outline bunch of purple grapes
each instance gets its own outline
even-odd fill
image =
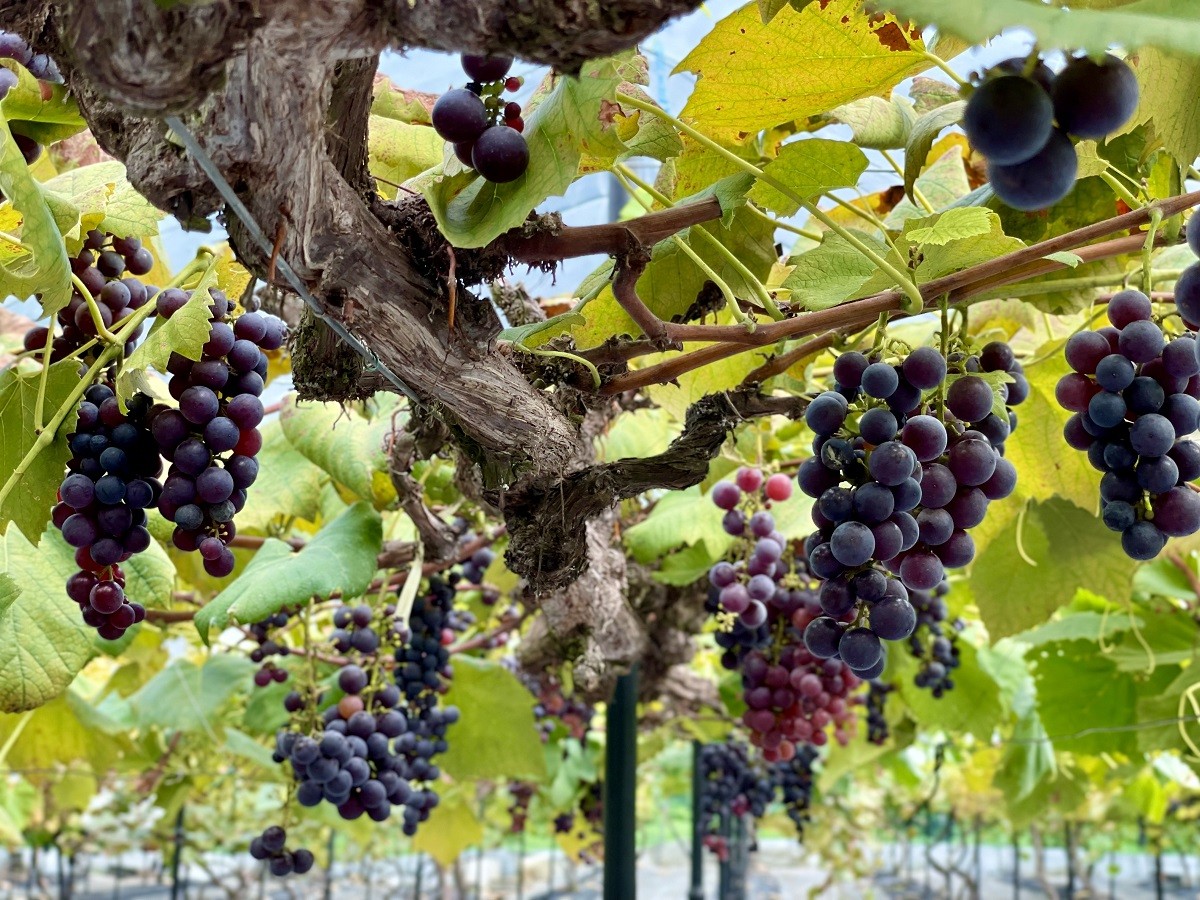
[[[0,59],[12,60],[24,68],[35,78],[47,84],[61,84],[63,79],[56,64],[47,54],[35,52],[26,40],[13,32],[0,31]],[[22,132],[20,120],[10,124],[13,137],[27,165],[31,165],[39,158],[42,148],[41,144],[32,137]],[[0,99],[4,98],[19,82],[16,74],[7,68],[0,67]]]
[[[448,689],[453,674],[449,650],[457,632],[465,629],[468,621],[454,612],[456,574],[452,574],[448,582],[435,575],[430,578],[428,592],[415,600],[408,622],[410,637],[406,644],[394,650],[394,677],[405,700],[409,729],[397,743],[397,749],[407,761],[406,775],[411,781],[424,783],[424,788],[414,792],[419,801],[405,808],[403,828],[405,834],[412,835],[437,804],[438,796],[430,785],[439,777],[440,771],[433,758],[448,748],[446,730],[460,718],[457,707],[441,707],[440,698]]]
[[[849,695],[859,683],[838,660],[817,660],[803,644],[802,634],[820,611],[807,570],[796,559],[787,540],[774,529],[774,519],[765,506],[791,497],[791,481],[781,473],[765,479],[760,470],[744,467],[736,473],[734,482],[722,482],[713,487],[712,500],[726,511],[722,522],[727,533],[746,538],[735,543],[731,560],[718,561],[708,573],[712,589],[706,607],[709,613],[722,616],[725,627],[716,634],[724,668],[741,671],[744,696],[748,707],[742,718],[752,741],[768,762],[790,759],[799,743],[825,744],[827,727],[835,725],[834,738],[844,745],[849,739],[854,721],[853,702]]]
[[[885,711],[887,696],[896,689],[891,683],[883,682],[876,679],[868,682],[868,691],[865,704],[867,712],[866,720],[867,726],[867,739],[869,743],[880,746],[885,745],[890,736],[890,730]]]
[[[280,825],[266,827],[262,833],[251,841],[249,851],[254,859],[267,862],[269,870],[274,876],[283,877],[292,874],[304,874],[311,870],[315,858],[309,849],[301,848],[290,851],[286,849],[286,831]]]
[[[932,347],[918,347],[896,365],[852,351],[839,356],[833,368],[838,389],[819,394],[806,409],[806,422],[815,433],[814,456],[801,465],[797,478],[803,492],[817,500],[812,517],[818,529],[804,543],[810,572],[822,580],[819,599],[824,613],[805,629],[805,645],[817,658],[841,658],[860,679],[869,680],[881,674],[887,660],[883,641],[899,641],[911,636],[918,620],[908,592],[936,588],[948,569],[964,566],[974,558],[974,543],[967,531],[983,522],[989,502],[1009,496],[1016,486],[1016,469],[1002,456],[1004,442],[1016,425],[1016,414],[1007,408],[1024,402],[1030,388],[1009,345],[993,341],[976,356],[959,350],[946,357]]]
[[[453,144],[456,155],[463,164],[476,170],[486,181],[506,184],[519,178],[527,171],[530,156],[528,145],[523,135],[524,122],[520,105],[512,101],[505,102],[501,95],[505,91],[516,91],[522,86],[522,78],[507,76],[514,58],[463,55],[462,67],[471,80],[465,88],[452,89],[439,98],[432,109],[432,123],[439,136]]]
[[[185,552],[200,551],[206,573],[219,579],[232,573],[236,561],[228,545],[237,531],[232,520],[245,504],[248,489],[257,478],[259,467],[256,457],[263,441],[257,427],[264,416],[261,399],[268,362],[263,350],[279,349],[285,339],[285,325],[277,317],[249,311],[229,322],[229,303],[223,293],[213,290],[209,339],[198,362],[173,353],[169,362],[169,391],[179,404],[178,409],[164,409],[154,416],[150,427],[163,456],[171,462],[159,502],[159,512],[176,526],[172,538],[174,545]],[[187,303],[190,295],[181,289],[168,289],[158,295],[157,312],[167,319]]]
[[[786,813],[796,827],[799,839],[803,840],[804,830],[811,819],[811,808],[814,784],[814,766],[819,757],[818,752],[815,747],[805,745],[799,748],[796,754],[791,760],[779,762],[773,767],[774,775]]]
[[[408,762],[400,747],[410,728],[400,687],[380,675],[377,652],[382,643],[399,647],[407,631],[394,621],[395,605],[385,605],[378,616],[370,606],[340,606],[335,612],[331,642],[338,646],[338,635],[353,625],[356,633],[370,631],[374,638],[368,650],[346,647],[353,657],[336,673],[340,698],[321,712],[318,730],[312,731],[313,711],[303,694],[293,690],[284,699],[284,708],[296,718],[296,727],[280,731],[276,740],[276,762],[289,761],[297,784],[296,799],[304,807],[315,807],[326,801],[336,807],[342,819],[353,820],[365,815],[380,823],[390,818],[393,806],[424,809],[427,801],[422,791],[415,791],[410,783]],[[317,696],[317,704],[325,702],[324,694]],[[383,632],[382,638],[374,629],[377,624]],[[306,721],[311,726],[307,730],[299,726]]]
[[[761,818],[774,797],[775,785],[770,769],[751,760],[746,744],[733,740],[704,744],[700,749],[698,762],[703,788],[701,796],[701,822],[704,846],[724,861],[728,856],[728,841],[720,834],[722,824],[731,818],[751,815],[756,819]]]
[[[1200,529],[1200,498],[1188,483],[1200,476],[1200,446],[1188,440],[1200,422],[1200,347],[1191,332],[1169,339],[1153,316],[1152,300],[1139,290],[1124,290],[1111,297],[1107,310],[1110,326],[1074,334],[1065,346],[1066,361],[1074,371],[1062,377],[1055,389],[1059,404],[1073,413],[1063,431],[1068,446],[1085,451],[1092,466],[1103,473],[1100,484],[1103,521],[1109,529],[1120,533],[1123,551],[1134,560],[1151,560],[1163,549],[1168,538],[1190,535]],[[1194,328],[1200,316],[1200,289],[1191,289],[1182,276],[1176,291],[1177,307],[1186,324]]]
[[[139,279],[153,268],[153,257],[137,238],[121,238],[93,230],[88,232],[84,247],[71,261],[72,270],[96,301],[101,321],[106,328],[120,327],[123,319],[146,304],[157,292],[157,288],[145,284]],[[52,340],[50,362],[57,362],[78,350],[97,337],[96,322],[82,293],[75,287],[70,302],[56,316],[60,332]],[[35,326],[24,335],[24,349],[33,352],[44,348],[48,337],[49,326]],[[140,325],[126,341],[125,356],[130,355],[144,326]],[[92,352],[83,356],[85,360],[94,360],[102,348],[97,345]]]
[[[84,621],[104,639],[114,640],[146,616],[143,606],[127,599],[119,564],[150,547],[151,537],[146,527],[146,509],[154,504],[161,489],[157,477],[163,469],[146,422],[152,410],[149,398],[139,394],[130,399],[127,413],[122,413],[113,390],[106,384],[94,384],[87,389],[80,403],[75,431],[67,439],[72,456],[51,517],[68,544],[76,549],[75,560],[80,570],[67,580],[67,593],[80,607]]]
[[[248,654],[252,663],[261,664],[261,668],[254,674],[254,681],[257,687],[265,687],[272,683],[285,683],[289,677],[287,669],[275,664],[273,657],[285,658],[290,655],[290,649],[285,642],[275,640],[272,635],[273,631],[286,627],[296,611],[292,609],[285,609],[249,626],[248,630],[250,638],[258,645]]]
[[[963,127],[973,147],[987,157],[989,179],[997,197],[1017,210],[1037,210],[1062,200],[1074,186],[1079,162],[1070,137],[1101,140],[1124,125],[1137,110],[1139,91],[1135,73],[1125,62],[1108,54],[1098,61],[1086,56],[1074,57],[1057,76],[1041,60],[1009,59],[992,68],[986,80],[973,90],[964,111]]]
[[[911,655],[922,664],[914,677],[914,684],[919,688],[928,689],[936,699],[955,686],[950,673],[960,666],[960,652],[957,645],[957,637],[964,624],[959,619],[951,623],[948,634],[944,627],[949,612],[944,598],[949,590],[949,585],[943,581],[932,591],[912,591],[909,597],[918,617],[917,628],[909,639],[909,648]]]

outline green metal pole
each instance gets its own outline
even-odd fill
[[[704,779],[701,767],[701,758],[702,744],[698,741],[693,741],[692,800],[692,833],[690,886],[687,900],[704,900],[703,873],[703,837],[704,833],[703,810]]]
[[[636,900],[636,815],[637,719],[638,667],[635,663],[628,674],[619,678],[607,713],[607,741],[604,788],[604,900]]]

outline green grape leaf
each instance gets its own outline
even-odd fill
[[[963,157],[962,145],[955,145],[939,157],[934,163],[924,170],[914,183],[914,196],[918,194],[931,205],[934,211],[945,211],[951,208],[960,208],[957,202],[969,194],[971,189]],[[886,228],[901,231],[906,221],[930,215],[924,208],[920,208],[906,196],[888,214],[884,221]]]
[[[165,550],[156,542],[151,542],[148,549],[133,556],[120,566],[126,578],[125,591],[130,599],[148,608],[160,608],[169,606],[175,585],[175,567]]]
[[[420,829],[412,840],[412,846],[419,852],[428,854],[443,868],[449,867],[469,847],[481,843],[484,838],[484,826],[461,791],[452,791],[443,795],[439,804],[432,812],[426,826]],[[487,752],[499,749],[494,745],[490,745]]]
[[[764,168],[764,177],[772,178],[789,189],[790,193],[786,194],[765,180],[759,180],[750,191],[750,199],[782,216],[792,216],[800,210],[800,204],[795,197],[811,200],[834,189],[854,186],[868,166],[867,157],[859,147],[852,143],[818,138],[796,140],[784,146],[777,157]]]
[[[263,445],[258,456],[260,463],[259,476],[249,491],[245,508],[238,515],[239,530],[251,530],[266,531],[270,525],[284,521],[292,517],[312,522],[318,516],[322,483],[325,479],[325,473],[294,448],[285,435],[278,419],[270,419],[260,427]]]
[[[805,6],[802,11],[783,7],[769,24],[764,25],[755,4],[748,4],[720,21],[675,70],[694,72],[700,77],[682,115],[715,136],[741,140],[765,128],[822,113],[868,95],[884,96],[903,79],[929,67],[919,34],[906,32],[892,16],[872,17],[862,10],[859,0],[828,0]]]
[[[372,175],[383,180],[379,185],[380,190],[387,198],[395,198],[395,184],[400,184],[441,163],[446,143],[430,126],[410,123],[378,115],[371,115],[369,125],[369,167]]]
[[[46,528],[70,454],[66,437],[73,430],[77,414],[73,407],[47,446],[41,448],[21,476],[16,474],[18,466],[35,447],[38,441],[37,400],[42,372],[13,366],[0,372],[0,476],[4,479],[0,504],[0,533],[13,521],[30,542],[37,544]],[[77,362],[65,360],[52,365],[48,371],[43,409],[44,420],[48,421],[79,385],[79,367]]]
[[[307,603],[315,596],[324,597],[338,590],[346,597],[358,596],[367,588],[376,570],[376,559],[382,540],[380,517],[367,503],[359,501],[338,518],[327,524],[296,554],[282,541],[268,539],[244,571],[195,615],[195,626],[206,644],[213,629],[221,630],[232,622],[247,623],[259,621],[288,605]]]
[[[912,101],[901,95],[895,94],[889,99],[878,97],[867,97],[835,108],[831,113],[833,119],[851,127],[854,141],[858,146],[875,149],[902,149],[906,147],[917,117]]]
[[[228,653],[212,654],[199,665],[187,659],[178,660],[161,671],[127,699],[139,728],[158,728],[188,732],[200,732],[214,737],[220,725],[219,717],[229,699],[237,692],[247,687],[254,665],[244,656]]]
[[[553,87],[544,86],[526,108],[524,133],[530,150],[529,169],[519,178],[507,184],[491,184],[455,161],[447,161],[443,171],[419,178],[414,184],[426,198],[444,236],[457,248],[483,247],[504,232],[521,225],[531,210],[548,197],[563,194],[577,176],[582,156],[613,160],[626,149],[615,135],[615,127],[605,107],[624,78],[623,69],[628,61],[622,57],[610,57],[586,62],[579,76],[553,75]]]
[[[449,748],[438,760],[443,771],[456,781],[521,779],[538,781],[546,776],[543,747],[533,717],[534,698],[513,673],[497,662],[459,655],[454,662],[454,676],[442,704],[459,708],[461,720],[450,728],[447,737]]]
[[[40,184],[34,179],[9,128],[0,128],[0,191],[21,218],[20,236],[25,252],[0,267],[0,288],[4,295],[23,298],[39,293],[43,315],[52,316],[68,304],[72,293],[71,272],[65,243]]]
[[[78,606],[65,594],[65,582],[78,568],[74,562],[74,550],[65,543],[56,529],[50,528],[36,547],[16,529],[10,528],[0,541],[0,568],[7,576],[3,599],[0,603],[0,644],[8,649],[0,657],[0,711],[15,712],[35,708],[52,700],[63,692],[92,655],[94,631],[83,623]]]
[[[46,83],[35,78],[21,65],[10,59],[3,59],[0,63],[18,76],[18,84],[11,88],[0,102],[0,112],[16,131],[31,138],[44,145],[61,141],[84,130],[87,126],[66,86]]]
[[[1137,68],[1140,91],[1138,111],[1134,121],[1139,123],[1152,122],[1155,132],[1179,165],[1188,166],[1200,155],[1200,109],[1194,100],[1200,93],[1200,58],[1187,58],[1152,47],[1147,47],[1138,52]]]
[[[84,230],[95,228],[122,237],[143,238],[158,234],[158,226],[162,214],[133,188],[128,181],[125,166],[118,161],[110,160],[69,170],[43,183],[44,189],[74,206],[81,218]],[[68,236],[78,244],[72,248],[77,251],[82,244],[84,235],[80,233]]]
[[[1056,609],[1071,601],[1079,587],[1105,597],[1128,597],[1135,564],[1120,552],[1111,532],[1094,516],[1064,499],[1055,498],[1044,501],[1030,501],[1023,516],[1013,517],[980,552],[970,574],[970,584],[984,623],[993,640],[1024,631],[1047,620]]]
[[[397,399],[394,395],[380,393],[370,402],[376,407],[370,420],[336,403],[298,403],[293,395],[284,399],[279,420],[284,434],[292,447],[312,463],[326,472],[341,486],[358,498],[370,501],[379,510],[396,502],[395,488],[388,474],[389,464],[384,443],[394,427],[403,426],[403,416],[393,417]]]
[[[938,134],[945,128],[958,123],[966,106],[964,101],[955,101],[934,109],[918,118],[911,131],[905,152],[904,179],[905,195],[913,197],[913,186],[920,175]]]
[[[1047,739],[1047,734],[1040,718],[1034,711],[1017,720],[1010,742],[1006,746],[992,784],[1012,802],[1027,798],[1043,780],[1054,777],[1057,769],[1053,746]]]
[[[211,331],[212,305],[211,290],[215,288],[217,280],[217,267],[213,265],[207,268],[193,289],[191,296],[183,306],[168,318],[157,317],[147,336],[121,365],[116,381],[117,396],[123,407],[137,391],[153,394],[145,373],[152,368],[163,374],[173,351],[191,360],[200,360]]]
[[[791,302],[811,311],[826,309],[867,294],[861,289],[877,270],[876,266],[859,251],[839,235],[829,232],[818,247],[788,258],[788,265],[794,267],[780,287],[791,292]],[[856,232],[855,236],[882,256],[886,256],[888,249],[881,241],[862,232]]]
[[[715,560],[732,544],[733,538],[724,532],[721,525],[722,514],[707,495],[702,495],[698,486],[670,493],[660,499],[651,512],[643,521],[623,532],[624,543],[637,561],[645,563],[661,557],[676,547],[702,543]]]
[[[953,671],[955,690],[946,692],[941,698],[935,698],[928,689],[917,687],[913,681],[919,664],[910,654],[898,648],[888,655],[889,670],[893,672],[904,702],[918,723],[932,729],[942,729],[954,733],[969,733],[987,742],[1004,714],[998,683],[977,661],[975,648],[964,639],[958,642],[960,666]]]
[[[936,24],[939,30],[973,43],[984,43],[1008,28],[1018,28],[1031,33],[1038,46],[1044,50],[1059,48],[1078,49],[1100,53],[1115,45],[1132,48],[1149,45],[1189,55],[1200,54],[1200,23],[1191,4],[1177,0],[1140,0],[1111,9],[1067,9],[1061,4],[1047,5],[1035,0],[991,0],[985,3],[947,3],[942,0],[887,0],[874,4],[922,24]]]
[[[936,218],[932,225],[909,229],[906,234],[909,241],[917,244],[943,246],[953,241],[958,241],[989,234],[996,215],[985,209],[976,207],[968,207],[947,210]]]
[[[1111,731],[1107,729],[1133,724],[1136,720],[1136,690],[1132,677],[1119,672],[1111,661],[1097,651],[1096,643],[1079,640],[1046,644],[1026,656],[1034,666],[1038,714],[1056,749],[1077,752],[1135,753],[1138,738],[1133,731]],[[1099,733],[1080,734],[1092,728],[1102,729]]]

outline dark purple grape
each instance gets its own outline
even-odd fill
[[[1030,159],[1009,166],[989,162],[988,173],[992,188],[999,199],[1016,210],[1032,211],[1049,207],[1066,197],[1074,187],[1078,166],[1078,159],[1073,144],[1062,130],[1055,129],[1044,147]]]
[[[870,363],[865,355],[856,351],[849,351],[838,356],[834,363],[833,372],[836,383],[846,388],[855,389],[861,386],[862,375]]]
[[[1052,86],[1054,116],[1060,128],[1077,137],[1087,139],[1102,139],[1117,130],[1131,118],[1137,109],[1139,92],[1137,79],[1132,69],[1123,61],[1107,53],[1098,63],[1085,56],[1073,58],[1056,77]]]
[[[987,81],[976,89],[969,99],[963,114],[963,128],[972,145],[995,164],[1008,165],[1025,162],[1035,156],[1046,144],[1053,131],[1054,107],[1049,95],[1035,81],[1016,75],[1003,75]]]
[[[472,81],[482,83],[495,82],[505,77],[510,70],[513,62],[513,56],[489,56],[470,54],[464,54],[461,59],[461,64],[464,71]]]
[[[917,614],[909,601],[896,597],[888,597],[875,604],[870,611],[870,628],[880,639],[892,641],[903,640],[913,633],[917,624]]]
[[[495,183],[505,183],[513,181],[525,174],[529,164],[529,148],[524,135],[505,125],[495,125],[488,128],[478,137],[472,150],[472,163],[474,168],[485,180]]]
[[[831,659],[838,655],[839,645],[846,627],[832,618],[823,616],[815,619],[805,628],[804,635],[805,646],[812,655],[820,659]]]
[[[923,415],[910,418],[904,425],[901,435],[901,441],[912,450],[920,462],[929,462],[938,458],[946,449],[948,437],[945,427],[942,422],[932,416]]]
[[[889,486],[896,486],[912,475],[916,461],[912,451],[899,441],[889,441],[879,446],[871,453],[868,465],[871,475],[882,484]]]
[[[1130,429],[1130,445],[1139,455],[1151,457],[1166,455],[1176,441],[1174,427],[1166,417],[1154,413],[1140,417]]]
[[[210,421],[219,412],[219,403],[216,393],[209,388],[201,386],[193,386],[186,389],[180,398],[180,412],[186,420],[193,424],[202,425]]]
[[[216,504],[228,499],[234,490],[234,483],[231,474],[223,468],[216,466],[210,466],[196,477],[196,490],[198,498],[205,503]]]
[[[939,351],[931,347],[918,347],[912,351],[902,364],[903,373],[907,381],[914,387],[920,390],[928,390],[936,387],[944,381],[947,373],[946,360]]]
[[[993,390],[985,380],[975,375],[966,375],[955,380],[950,386],[946,395],[946,405],[950,412],[965,422],[974,422],[981,421],[991,412],[994,400]]]
[[[896,418],[890,411],[880,408],[874,408],[866,411],[861,417],[859,423],[859,431],[864,440],[871,444],[877,445],[882,444],[895,438],[899,427]]]
[[[1116,392],[1122,391],[1132,383],[1136,374],[1133,363],[1123,355],[1116,353],[1105,356],[1096,366],[1096,381],[1105,391]]]
[[[1166,535],[1151,521],[1138,521],[1124,530],[1121,541],[1122,547],[1126,554],[1133,559],[1145,561],[1153,558],[1164,548],[1166,541]]]
[[[1122,329],[1118,342],[1119,352],[1133,362],[1139,364],[1149,362],[1162,354],[1165,344],[1163,333],[1160,327],[1151,321],[1139,320],[1130,323]]]
[[[448,91],[437,100],[432,110],[431,116],[433,127],[444,140],[454,143],[477,140],[488,126],[488,117],[486,108],[479,96],[468,90],[459,88]]]
[[[198,475],[207,468],[211,461],[212,455],[204,443],[199,438],[187,438],[176,447],[173,458],[174,465],[180,472],[193,477]]]
[[[941,582],[945,575],[943,564],[939,558],[931,552],[923,551],[913,551],[906,556],[901,564],[899,573],[904,584],[909,590],[931,590]]]
[[[262,357],[262,352],[256,344],[248,340],[240,340],[235,341],[227,356],[228,363],[234,370],[240,373],[252,372]]]
[[[240,432],[238,428],[230,419],[223,416],[218,416],[210,420],[204,429],[204,440],[213,454],[219,454],[233,449],[237,444],[240,438]]]
[[[841,427],[845,420],[848,406],[845,398],[835,392],[829,391],[819,395],[810,403],[805,411],[805,422],[817,435],[832,435]]]
[[[1150,319],[1152,314],[1152,305],[1148,296],[1139,290],[1127,289],[1114,294],[1107,305],[1107,315],[1112,325],[1118,329],[1123,329],[1132,322]]]
[[[881,657],[883,652],[879,637],[866,628],[852,627],[843,634],[838,644],[838,655],[853,671],[866,670],[876,665]]]
[[[855,522],[847,522],[840,525],[834,530],[830,543],[831,551],[835,559],[844,566],[851,568],[864,564],[872,557],[875,547],[874,538],[870,528],[863,524]]]
[[[899,385],[899,378],[893,366],[880,362],[869,364],[862,374],[862,388],[865,393],[874,398],[887,400],[895,392]]]
[[[1075,334],[1068,340],[1065,349],[1065,359],[1074,371],[1085,375],[1094,374],[1100,361],[1112,352],[1109,343],[1101,333],[1092,331],[1084,331]]]

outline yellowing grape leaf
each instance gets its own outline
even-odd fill
[[[1140,87],[1139,109],[1133,121],[1137,123],[1152,122],[1156,134],[1178,163],[1187,166],[1200,154],[1200,105],[1195,101],[1200,94],[1200,59],[1189,59],[1154,48],[1146,48],[1138,53],[1137,65]]]
[[[903,79],[929,67],[918,32],[908,31],[892,16],[870,17],[862,10],[859,0],[827,0],[807,5],[800,13],[790,7],[780,10],[771,22],[765,26],[754,1],[717,23],[712,32],[679,64],[676,71],[692,71],[700,78],[682,114],[714,136],[742,139],[770,126],[824,112],[869,95],[884,96]]]
[[[934,24],[942,31],[976,44],[986,41],[1008,28],[1018,27],[1031,32],[1040,48],[1077,48],[1100,53],[1115,45],[1131,48],[1154,46],[1189,55],[1200,55],[1200,19],[1192,0],[1140,0],[1111,9],[1067,9],[1060,3],[1050,5],[1034,0],[987,0],[983,2],[947,2],[943,0],[887,0],[872,5],[912,19],[921,24]]]
[[[786,194],[767,180],[759,180],[750,191],[749,198],[771,210],[785,216],[795,215],[801,207],[796,197],[809,200],[834,189],[854,186],[868,165],[867,157],[859,147],[852,143],[818,138],[796,140],[784,146],[777,157],[764,168],[763,174],[789,189]]]

